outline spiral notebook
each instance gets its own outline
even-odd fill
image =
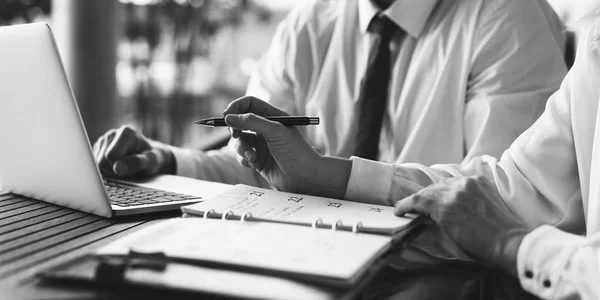
[[[408,229],[417,224],[420,218],[394,216],[392,207],[381,206],[270,190],[242,185],[237,185],[214,199],[181,208],[186,218],[171,220],[150,226],[120,239],[98,250],[96,254],[100,257],[126,257],[132,253],[160,254],[161,259],[173,262],[287,278],[329,286],[348,287],[356,285],[367,274],[372,274],[374,266],[381,266],[381,259]]]
[[[395,236],[404,233],[408,227],[416,224],[416,215],[408,215],[404,217],[394,216],[394,207],[362,203],[320,197],[290,193],[238,184],[219,196],[199,203],[182,207],[182,211],[186,217],[221,218],[232,220],[239,220],[265,222],[270,222],[330,229]]]
[[[306,282],[313,282],[328,286],[347,287],[357,283],[392,244],[392,238],[387,236],[318,229],[307,227],[265,222],[239,222],[216,219],[192,218],[180,218],[159,223],[133,233],[99,249],[95,254],[99,257],[128,257],[131,253],[152,255],[160,260],[193,265],[294,279]]]

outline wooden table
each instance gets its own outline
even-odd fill
[[[37,271],[87,253],[124,235],[159,221],[180,216],[180,211],[150,214],[132,217],[108,219],[33,199],[12,194],[0,193],[0,299],[51,299],[114,298],[112,291],[100,291],[84,287],[75,289],[46,284],[33,276]],[[180,192],[199,194],[205,198],[211,197],[223,191],[228,186],[189,179],[191,187],[174,186],[174,176],[163,176],[143,183]],[[194,193],[194,189],[200,191]]]

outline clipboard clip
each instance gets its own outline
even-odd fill
[[[122,282],[126,279],[124,277],[126,269],[143,269],[161,272],[165,270],[168,262],[168,257],[162,252],[141,252],[131,249],[126,256],[120,256],[116,257],[112,256],[103,256],[98,258],[99,262],[95,271],[95,276],[96,280],[109,283],[115,283]]]

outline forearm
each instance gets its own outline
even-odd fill
[[[173,150],[177,166],[177,175],[189,177],[204,180],[232,184],[236,184],[240,183],[254,186],[271,188],[270,184],[255,170],[243,167],[237,162],[235,153],[227,146],[220,149],[206,152],[192,149],[182,149],[178,148]]]

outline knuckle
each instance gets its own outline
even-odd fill
[[[273,123],[272,126],[272,130],[276,131],[277,132],[283,132],[286,128],[286,126],[280,123]]]
[[[125,125],[120,127],[119,132],[126,136],[131,136],[135,134],[135,130],[129,126]]]
[[[251,121],[255,120],[256,116],[254,114],[250,113],[248,113],[241,115],[239,118],[239,120],[243,123],[251,122]]]
[[[249,113],[248,115],[247,113],[247,117],[249,121],[255,122],[260,120],[261,118],[257,115],[253,113]]]
[[[154,165],[158,164],[159,160],[159,158],[161,155],[160,151],[158,149],[154,149],[151,151],[147,152],[147,155],[146,155],[149,165],[153,166]]]
[[[487,180],[485,176],[481,175],[476,175],[471,177],[476,181],[483,181]]]
[[[245,167],[249,167],[246,160],[241,155],[237,155],[236,159],[239,164]]]
[[[463,190],[459,190],[454,193],[453,197],[451,197],[447,203],[449,204],[447,205],[455,205],[458,203],[465,201],[465,200],[469,194],[469,193]]]
[[[459,188],[464,189],[469,187],[472,183],[472,178],[470,177],[463,177],[458,180],[457,181]]]
[[[410,204],[414,206],[415,205],[417,205],[421,200],[422,196],[418,194],[415,194],[411,196],[410,200]]]
[[[477,188],[480,182],[482,182],[482,178],[484,177],[478,176],[473,176],[466,178],[465,184],[464,186],[466,190],[473,190]]]

